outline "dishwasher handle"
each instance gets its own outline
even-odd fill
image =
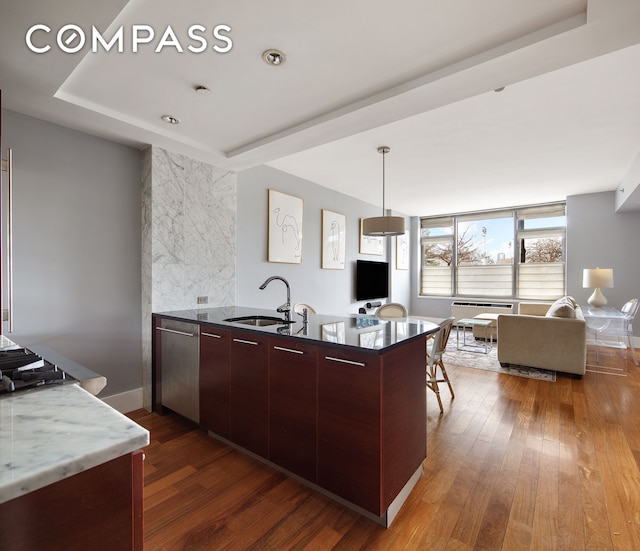
[[[176,330],[160,327],[156,327],[157,330],[174,334],[176,334],[189,337],[196,337],[195,333],[192,333]]]

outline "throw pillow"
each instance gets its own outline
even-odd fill
[[[571,297],[562,297],[554,302],[546,313],[546,317],[571,318],[576,318],[574,303]]]
[[[577,308],[579,304],[578,303],[572,296],[567,296],[563,298],[567,299],[566,300],[570,301],[574,308]]]

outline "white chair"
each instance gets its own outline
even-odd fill
[[[298,314],[302,315],[303,314],[303,310],[306,309],[308,314],[315,314],[317,313],[315,309],[309,305],[304,303],[296,303],[293,307],[293,311]]]
[[[624,317],[622,332],[627,341],[627,345],[630,349],[632,359],[635,365],[640,365],[633,344],[633,332],[632,323],[640,307],[640,303],[637,298],[633,298],[622,306],[621,311],[623,313]],[[612,321],[611,319],[607,319],[600,327],[594,327],[596,355],[596,361],[599,361],[599,353],[598,336],[608,331]]]
[[[399,303],[387,303],[377,308],[375,312],[375,316],[382,318],[390,318],[407,317],[408,313],[406,307]]]
[[[632,323],[638,312],[640,306],[640,302],[636,297],[627,302],[620,310],[625,314],[626,322],[625,332],[627,339],[629,348],[630,348],[633,361],[635,365],[640,365],[633,344],[633,332]]]
[[[426,364],[427,371],[426,376],[426,386],[435,393],[438,401],[440,412],[443,413],[443,407],[440,395],[439,383],[446,382],[453,400],[455,395],[442,358],[444,353],[455,318],[451,317],[442,321],[439,325],[440,329],[435,333],[427,337]],[[437,373],[439,368],[440,374]]]

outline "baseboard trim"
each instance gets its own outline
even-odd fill
[[[113,408],[122,413],[127,413],[143,407],[143,390],[141,386],[140,388],[101,398],[102,400]]]

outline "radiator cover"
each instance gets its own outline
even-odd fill
[[[451,306],[451,316],[455,318],[455,321],[464,318],[472,318],[481,313],[485,313],[512,314],[514,310],[514,305],[511,303],[474,302],[467,301],[454,301]]]

